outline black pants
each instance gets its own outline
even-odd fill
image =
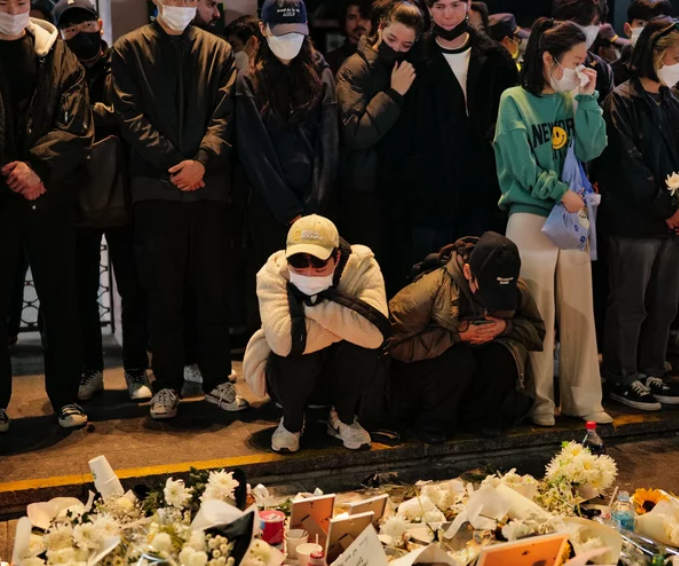
[[[187,338],[185,334],[188,304],[194,309],[195,355],[204,380],[203,389],[208,392],[218,385],[227,382],[231,371],[228,298],[229,270],[229,224],[228,205],[220,202],[185,203],[153,201],[135,204],[135,225],[139,248],[139,270],[142,283],[148,291],[150,340],[153,353],[153,369],[156,379],[154,386],[157,391],[166,388],[178,391],[182,388]]]
[[[449,432],[458,430],[475,431],[484,428],[496,429],[511,426],[527,415],[531,407],[532,401],[516,389],[518,373],[513,355],[504,345],[494,342],[481,347],[474,347],[464,344],[456,345],[437,358],[408,364],[394,361],[392,365],[392,412],[398,420],[407,420],[422,429]]]
[[[627,385],[639,378],[639,373],[655,377],[662,377],[665,372],[664,367],[671,324],[676,316],[679,300],[679,241],[674,238],[610,238],[608,243],[610,287],[609,303],[606,320],[604,356],[604,372],[607,379],[619,384]]]
[[[83,347],[83,370],[103,371],[104,367],[101,329],[98,300],[100,282],[101,242],[105,234],[107,242],[109,255],[115,276],[122,307],[123,361],[125,370],[144,369],[148,366],[147,356],[148,338],[146,301],[137,273],[134,246],[134,224],[130,224],[105,230],[90,228],[78,228],[76,234],[76,252],[79,313]]]
[[[17,337],[21,328],[23,309],[23,304],[25,285],[25,281],[28,268],[28,261],[25,254],[22,249],[21,257],[18,268],[15,273],[14,288],[10,303],[8,319],[8,337]]]
[[[247,293],[246,297],[247,311],[247,334],[252,334],[261,328],[261,318],[259,312],[259,304],[256,293],[256,275],[266,263],[272,254],[285,248],[288,231],[288,227],[282,224],[276,219],[263,199],[254,190],[250,192],[247,207],[247,219],[249,242],[252,247],[252,253],[248,255],[247,276]]]
[[[315,391],[320,391],[327,396],[329,404],[334,406],[341,421],[346,424],[352,424],[358,412],[360,400],[365,386],[372,380],[376,378],[379,364],[379,351],[362,348],[347,342],[340,342],[324,350],[311,354],[284,358],[273,354],[268,358],[267,375],[268,386],[271,397],[282,405],[285,428],[291,432],[298,432],[303,428],[304,412]]]
[[[44,327],[44,346],[46,390],[53,407],[57,409],[64,405],[77,402],[81,363],[80,333],[77,314],[75,259],[75,223],[73,205],[69,200],[59,201],[45,196],[32,203],[12,196],[0,205],[0,314],[0,408],[6,408],[10,401],[12,386],[12,374],[8,346],[8,315],[15,284],[16,273],[19,268],[23,249],[27,254],[41,307]]]

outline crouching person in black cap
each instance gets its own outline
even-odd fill
[[[521,262],[517,246],[499,234],[488,232],[481,238],[464,238],[442,249],[438,256],[430,256],[419,268],[420,272],[413,282],[394,297],[390,304],[393,334],[388,348],[395,361],[392,365],[392,410],[397,418],[417,416],[415,422],[417,432],[422,441],[432,444],[443,442],[451,432],[459,430],[494,433],[519,421],[529,413],[532,403],[526,392],[526,366],[529,351],[541,351],[546,330],[535,302],[524,282],[519,279]]]
[[[331,220],[312,214],[296,221],[289,230],[286,250],[274,254],[257,276],[257,289],[263,325],[249,343],[244,360],[245,379],[254,393],[262,397],[268,393],[282,407],[283,417],[272,439],[273,451],[290,453],[298,451],[305,420],[305,411],[317,391],[333,406],[328,421],[328,434],[341,440],[347,449],[370,448],[371,437],[356,418],[364,389],[376,378],[379,370],[382,345],[390,330],[387,314],[387,303],[383,277],[370,249],[364,246],[349,246],[340,236]]]

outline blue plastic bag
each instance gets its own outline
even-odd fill
[[[561,203],[557,203],[554,207],[541,231],[560,249],[585,251],[589,241],[590,247],[590,255],[593,261],[597,259],[596,229],[596,216],[601,197],[594,190],[588,179],[583,167],[575,154],[574,145],[572,142],[569,147],[562,174],[562,181],[569,184],[570,189],[584,197],[586,206],[580,213],[569,213]]]

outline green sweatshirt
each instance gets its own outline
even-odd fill
[[[494,144],[499,182],[501,190],[500,208],[512,214],[518,212],[531,213],[547,217],[556,203],[560,201],[570,186],[560,180],[569,145],[574,137],[576,156],[585,163],[599,156],[607,145],[606,129],[602,110],[597,103],[597,95],[575,95],[576,104],[571,93],[563,93],[535,96],[521,87],[512,87],[502,94]]]

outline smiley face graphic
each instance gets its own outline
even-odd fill
[[[568,140],[568,136],[567,131],[560,127],[556,126],[553,128],[552,137],[553,149],[557,150],[561,149],[566,146]]]

